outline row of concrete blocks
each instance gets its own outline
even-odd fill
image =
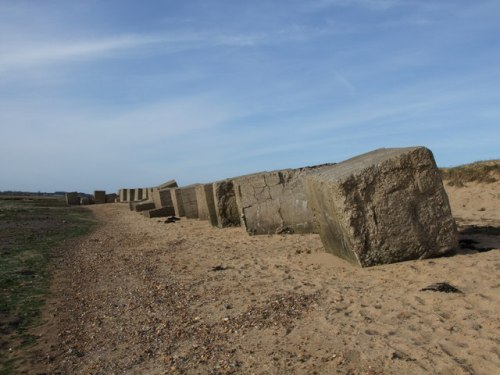
[[[169,187],[156,190],[163,198],[153,197],[152,202],[157,210],[159,204],[169,208],[168,214],[206,220],[219,228],[242,225],[249,234],[294,233],[319,233],[326,250],[360,266],[370,266],[435,256],[442,254],[457,246],[457,231],[442,181],[431,151],[422,147],[394,149],[379,149],[340,163],[260,173],[232,178],[207,184],[199,184],[183,187]]]
[[[125,189],[120,189],[118,192],[119,201],[122,202],[131,202],[145,200],[149,199],[150,195],[150,188],[132,188],[134,189],[127,188],[123,188]]]
[[[118,198],[117,194],[113,193],[109,194],[106,194],[106,191],[100,190],[95,190],[93,196],[81,196],[76,192],[65,193],[66,204],[71,205],[80,205],[97,204],[112,203],[116,202]]]

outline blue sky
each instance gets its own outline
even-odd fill
[[[257,171],[336,162],[379,147],[427,146],[433,151],[439,166],[447,166],[500,157],[500,4],[499,0],[451,1],[402,0],[218,1],[207,0],[173,1],[44,1],[0,0],[0,190],[116,190],[121,187],[154,186],[174,177],[181,185],[210,181]]]

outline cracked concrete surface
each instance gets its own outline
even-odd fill
[[[294,169],[288,169],[269,172],[264,172],[247,176],[238,177],[233,180],[237,206],[241,217],[241,224],[249,234],[268,234],[285,232],[290,233],[311,233],[315,231],[303,182],[304,176],[331,166],[331,164]]]

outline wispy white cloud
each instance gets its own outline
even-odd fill
[[[157,34],[128,34],[89,40],[57,41],[16,41],[12,43],[4,43],[0,45],[0,73],[21,68],[60,62],[87,60],[110,57],[116,54],[151,46],[155,47],[155,53],[170,53],[193,49],[210,48],[224,46],[246,47],[266,43],[274,43],[303,38],[304,30],[287,32],[281,30],[275,36],[268,33],[244,34],[228,34],[207,32],[187,33],[181,33],[177,32]]]
[[[27,66],[41,65],[54,62],[81,59],[89,59],[126,49],[136,48],[142,46],[160,42],[159,37],[130,35],[124,35],[122,36],[114,37],[97,40],[66,42],[62,43],[57,41],[49,42],[39,42],[27,41],[23,44],[15,43],[9,46],[0,46],[3,51],[0,58],[0,72]]]
[[[410,0],[405,1],[397,0],[320,0],[316,1],[307,2],[305,6],[312,10],[318,10],[331,7],[345,7],[352,6],[365,8],[375,10],[385,10],[401,5],[405,3],[410,3]]]
[[[58,63],[88,61],[132,54],[142,51],[151,55],[158,54],[178,53],[184,51],[223,47],[239,47],[243,48],[267,45],[282,45],[288,43],[304,42],[329,35],[351,33],[356,31],[349,25],[308,26],[295,24],[285,26],[264,31],[237,32],[203,31],[191,32],[175,30],[149,34],[131,34],[105,35],[99,38],[83,39],[75,38],[71,40],[26,38],[25,36],[4,40],[0,40],[0,74],[15,70]]]

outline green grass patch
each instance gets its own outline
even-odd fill
[[[443,178],[449,186],[463,187],[467,183],[473,182],[486,183],[492,183],[497,181],[500,177],[500,160],[490,160],[488,161],[482,161],[451,168],[441,168],[441,173]]]
[[[62,199],[0,199],[0,374],[11,373],[13,365],[8,352],[9,348],[18,349],[36,343],[36,338],[29,334],[29,329],[39,322],[41,310],[49,290],[51,275],[48,267],[56,249],[65,240],[88,233],[95,224],[90,210],[78,207],[67,207]]]

